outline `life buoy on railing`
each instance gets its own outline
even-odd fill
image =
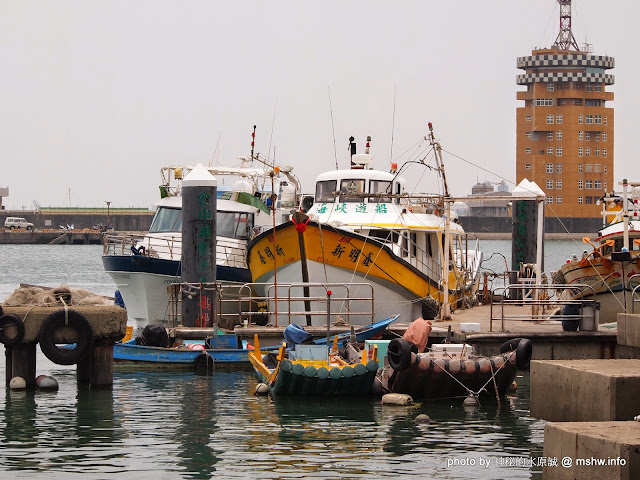
[[[25,326],[21,319],[14,315],[10,314],[3,314],[0,308],[0,342],[6,346],[12,346],[21,342],[24,337],[25,331]]]
[[[60,365],[71,365],[77,363],[88,355],[94,344],[94,333],[93,328],[90,323],[83,315],[76,311],[61,309],[50,314],[42,323],[39,333],[39,338],[40,348],[47,358],[53,362]],[[76,336],[75,348],[67,344],[59,348],[56,342],[59,340],[56,336],[58,330],[64,328],[70,328],[76,331]]]

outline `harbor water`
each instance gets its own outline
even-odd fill
[[[544,422],[529,417],[529,374],[518,374],[518,389],[499,405],[495,399],[485,399],[479,408],[465,409],[460,399],[424,403],[410,408],[383,406],[378,399],[272,398],[253,394],[257,381],[249,368],[216,367],[210,376],[190,372],[115,370],[113,390],[91,390],[76,384],[75,367],[55,365],[37,350],[37,374],[53,375],[61,385],[58,392],[29,392],[0,389],[0,478],[33,478],[40,475],[59,479],[234,478],[436,478],[540,478]],[[0,302],[7,298],[21,283],[56,286],[62,283],[113,296],[115,287],[101,267],[101,246],[0,245]],[[582,252],[582,246],[570,241],[550,241],[545,244],[545,266],[555,268],[573,253]],[[488,256],[493,252],[510,253],[510,241],[481,241],[481,248]],[[496,270],[504,270],[504,260],[495,256],[487,266]],[[431,424],[416,424],[414,420],[421,412],[431,416]],[[5,357],[0,354],[0,379],[5,377]]]

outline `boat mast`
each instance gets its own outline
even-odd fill
[[[445,215],[445,235],[443,249],[443,260],[442,258],[443,272],[442,284],[443,290],[443,301],[440,320],[447,320],[451,318],[449,298],[449,263],[451,251],[451,237],[450,218],[451,212],[450,207],[451,201],[446,178],[442,156],[441,146],[435,138],[433,131],[433,124],[428,122],[429,134],[426,138],[434,149],[437,167],[442,177],[444,191]]]
[[[623,179],[622,183],[623,189],[623,243],[623,247],[625,251],[629,251],[629,221],[628,198],[628,183],[627,179]]]

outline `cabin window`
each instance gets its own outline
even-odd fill
[[[369,236],[380,240],[384,242],[384,243],[388,243],[397,244],[400,235],[396,232],[382,229],[371,229],[369,232]]]
[[[335,193],[337,189],[337,180],[329,180],[327,181],[320,181],[316,183],[315,202],[335,202]]]
[[[341,202],[363,202],[364,199],[360,194],[364,193],[365,181],[364,179],[343,179],[340,186],[341,198]]]
[[[216,226],[217,230],[216,234],[219,236],[241,239],[247,239],[249,234],[253,229],[253,214],[247,213],[218,211],[216,216],[217,218]]]
[[[159,207],[150,227],[149,232],[151,233],[166,232],[180,232],[182,229],[182,224],[181,209],[164,207]]]
[[[402,186],[398,183],[396,185],[396,194],[399,195],[400,195]],[[399,197],[395,199],[395,203],[398,204],[400,203],[400,199]]]
[[[389,194],[393,193],[391,183],[391,181],[371,180],[370,185],[369,192],[372,194],[389,193]],[[389,203],[392,201],[391,197],[369,197],[369,203]]]
[[[414,257],[418,256],[417,255],[417,235],[416,233],[412,233],[410,234],[411,248],[411,255]]]

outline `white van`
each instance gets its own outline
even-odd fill
[[[7,217],[3,226],[12,230],[15,228],[23,228],[27,230],[34,230],[34,224],[26,221],[26,219],[18,217]]]

